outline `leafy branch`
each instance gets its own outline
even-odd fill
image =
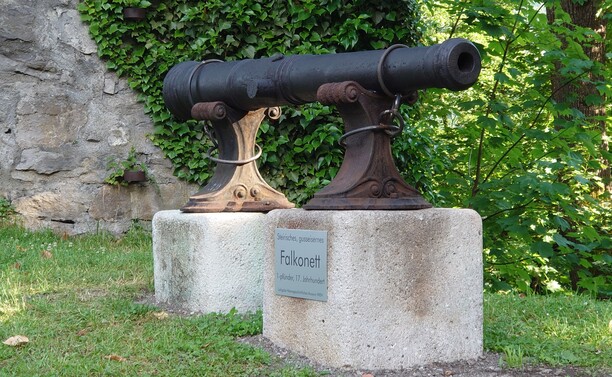
[[[587,73],[585,72],[569,80],[556,90],[547,97],[540,107],[535,117],[532,121],[530,126],[526,129],[532,129],[536,126],[538,121],[540,117],[543,113],[546,106],[552,99],[557,91],[559,91],[563,88]],[[522,133],[519,137],[496,161],[493,165],[489,172],[485,177],[481,183],[485,183],[492,175],[498,166],[519,143],[526,137],[526,133]]]

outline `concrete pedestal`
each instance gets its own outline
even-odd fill
[[[435,362],[446,362],[476,358],[482,354],[482,293],[483,287],[481,218],[475,211],[461,209],[428,209],[415,211],[327,211],[275,210],[268,214],[268,239],[264,268],[264,335],[274,343],[329,366],[368,369],[399,369]],[[274,228],[328,230],[328,302],[322,302],[275,295]]]
[[[240,312],[254,311],[262,308],[263,276],[263,258],[266,215],[262,213],[183,213],[177,210],[157,212],[153,219],[153,240],[155,297],[157,302],[170,304],[186,310],[205,313],[214,312],[228,312],[234,307]]]

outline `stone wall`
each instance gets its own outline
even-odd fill
[[[179,208],[197,188],[179,181],[173,176],[171,164],[146,136],[153,131],[151,120],[145,115],[136,95],[128,86],[125,80],[106,70],[105,65],[96,54],[96,46],[89,36],[87,26],[80,21],[76,0],[0,0],[0,197],[8,198],[16,208],[28,228],[48,227],[69,234],[85,233],[103,229],[118,233],[126,231],[134,220],[150,221],[157,210]],[[121,187],[104,184],[109,159],[124,159],[133,146],[139,159],[146,164],[156,183],[142,183]]]

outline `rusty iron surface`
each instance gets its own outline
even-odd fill
[[[233,110],[220,101],[209,103],[197,103],[192,110],[192,115],[194,119],[210,121],[215,132],[219,156],[214,160],[227,162],[218,162],[213,175],[207,185],[197,193],[191,196],[187,204],[180,210],[184,212],[195,213],[218,212],[265,212],[275,209],[282,209],[293,208],[295,205],[287,200],[285,196],[268,185],[259,173],[254,157],[255,143],[255,137],[262,121],[267,113],[272,117],[276,117],[279,112],[278,108],[254,110],[247,113]]]
[[[344,140],[346,148],[343,162],[338,173],[331,183],[318,192],[314,196],[303,208],[309,210],[413,210],[433,207],[421,196],[418,191],[404,181],[396,167],[391,152],[391,136],[387,125],[379,124],[381,114],[392,107],[394,99],[379,95],[365,89],[355,82],[348,81],[340,83],[331,83],[322,85],[317,93],[317,98],[322,104],[336,105],[345,123],[345,132],[351,135]],[[357,131],[363,128],[368,129],[363,132]]]
[[[298,105],[315,101],[318,88],[327,83],[355,81],[365,89],[392,97],[398,94],[405,96],[420,89],[433,88],[446,88],[454,91],[467,89],[475,83],[481,70],[481,59],[477,48],[466,39],[454,38],[433,46],[408,48],[404,46],[394,45],[384,50],[377,50],[318,55],[298,55],[286,56],[278,54],[268,58],[222,61],[214,59],[183,62],[173,67],[164,78],[163,95],[165,104],[175,117],[182,120],[191,119],[190,111],[195,103],[221,101],[235,109],[250,110],[287,105]]]

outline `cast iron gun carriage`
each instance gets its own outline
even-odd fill
[[[480,56],[475,46],[467,40],[456,38],[434,46],[410,48],[396,44],[385,50],[316,55],[273,56],[269,58],[232,61],[209,60],[202,62],[183,62],[172,68],[165,78],[163,93],[166,106],[180,120],[194,119],[211,121],[216,137],[220,157],[212,159],[218,163],[211,181],[200,191],[194,195],[182,210],[186,212],[257,211],[294,207],[282,194],[273,189],[260,177],[255,161],[262,149],[255,145],[255,136],[266,113],[272,117],[278,116],[280,105],[298,105],[317,101],[337,107],[345,123],[345,134],[340,141],[346,147],[344,160],[335,178],[305,205],[304,209],[418,209],[431,207],[414,188],[404,182],[392,160],[391,139],[404,125],[398,110],[400,102],[415,102],[417,89],[444,88],[456,91],[467,89],[476,82],[481,68]]]

